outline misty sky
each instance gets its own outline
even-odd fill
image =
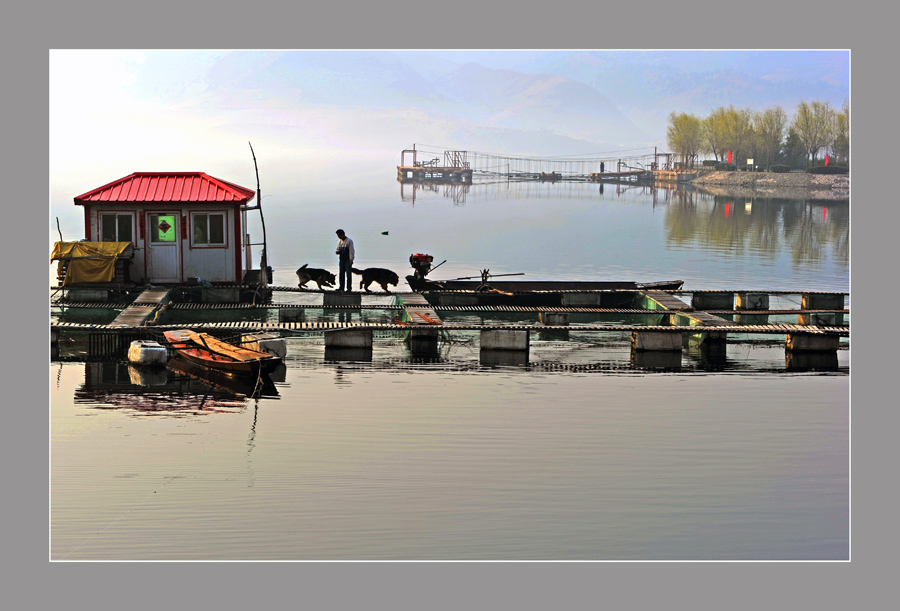
[[[66,234],[81,233],[81,217],[71,198],[135,171],[201,171],[252,187],[255,183],[248,141],[264,161],[268,185],[277,189],[303,168],[306,190],[332,188],[337,176],[328,173],[334,160],[358,165],[360,174],[392,172],[401,150],[415,143],[508,155],[545,156],[587,155],[657,146],[664,151],[666,118],[670,112],[692,112],[701,116],[723,104],[760,109],[780,104],[789,114],[801,99],[829,101],[836,109],[849,97],[849,51],[433,51],[227,51],[52,50],[49,55],[51,215],[59,217]]]

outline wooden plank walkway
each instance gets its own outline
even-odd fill
[[[572,313],[635,314],[659,313],[658,311],[639,308],[620,308],[577,306],[506,306],[502,305],[460,306],[439,306],[432,306],[439,316],[441,312],[462,313],[530,313],[551,312]],[[170,303],[167,307],[171,310],[190,310],[194,311],[209,310],[291,309],[325,309],[323,304],[271,303]],[[725,310],[702,310],[712,314],[792,315],[809,314],[850,314],[850,309],[795,309]],[[50,306],[68,309],[126,309],[129,304],[110,302],[52,302]],[[327,309],[335,309],[389,311],[405,310],[402,305],[389,305],[363,304],[362,305],[328,306]]]
[[[817,326],[794,324],[740,325],[726,326],[712,325],[708,326],[680,325],[675,326],[612,324],[588,325],[571,324],[566,326],[534,324],[450,324],[443,322],[438,328],[448,331],[478,331],[487,329],[530,330],[534,331],[553,330],[604,332],[656,331],[690,333],[713,332],[731,334],[766,334],[779,335],[801,333],[835,335],[849,338],[850,330],[846,326]],[[280,331],[323,332],[348,329],[369,329],[375,331],[408,331],[411,325],[405,324],[366,322],[266,322],[241,321],[229,322],[186,323],[167,325],[156,325],[142,329],[160,331],[182,328],[198,330],[237,329],[244,331]],[[51,330],[94,331],[128,331],[128,329],[111,324],[67,323],[51,324]],[[436,327],[422,324],[418,328]]]
[[[416,326],[426,325],[429,326],[441,325],[442,323],[437,313],[429,302],[421,295],[417,293],[399,293],[394,295],[399,299],[404,310],[403,320],[411,325]]]
[[[690,325],[698,327],[728,327],[741,326],[733,321],[727,320],[706,311],[700,311],[696,310],[690,305],[664,291],[642,291],[643,295],[660,305],[660,307],[673,312],[676,318],[681,318],[686,317],[691,321]],[[659,309],[651,311],[659,312]]]
[[[684,311],[693,309],[690,305],[664,291],[654,290],[648,291],[640,291],[646,296],[654,301],[662,307],[663,309],[675,311]]]
[[[147,321],[167,299],[171,288],[158,288],[154,287],[145,290],[121,313],[110,323],[109,327],[140,327],[146,324]]]

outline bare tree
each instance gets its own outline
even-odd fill
[[[791,125],[800,141],[803,145],[807,155],[807,166],[814,160],[818,152],[829,145],[834,139],[836,114],[829,102],[814,101],[810,102],[801,101],[796,110]]]

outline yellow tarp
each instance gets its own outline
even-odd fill
[[[63,286],[79,283],[102,282],[111,282],[115,277],[115,265],[117,257],[125,251],[131,244],[130,242],[56,242],[50,260],[60,260],[59,266],[63,266],[63,259],[69,262]]]

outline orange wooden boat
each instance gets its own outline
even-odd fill
[[[270,354],[235,345],[218,339],[206,333],[199,333],[186,329],[180,329],[163,332],[167,343],[180,356],[193,363],[209,369],[231,374],[254,375],[271,372],[281,362],[281,358]]]

